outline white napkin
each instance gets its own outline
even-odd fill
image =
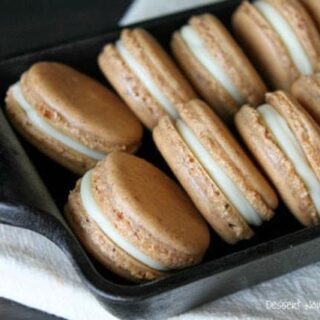
[[[122,18],[120,19],[119,24],[122,26],[134,23],[140,21],[157,17],[172,13],[177,12],[195,7],[223,1],[224,0],[162,0],[158,1],[146,0],[134,0]]]
[[[82,284],[71,264],[57,247],[47,239],[30,231],[0,225],[0,296],[10,299],[40,310],[71,320],[112,320],[116,318],[109,314]],[[320,301],[319,296],[320,262],[292,273],[258,285],[210,303],[179,316],[171,318],[171,320],[186,320],[201,319],[205,320],[218,319],[281,319],[285,320],[320,319]],[[273,303],[280,303],[278,306]]]
[[[84,287],[71,264],[60,250],[53,243],[41,236],[29,231],[0,225],[0,296],[10,299],[40,310],[71,320],[106,320],[115,318],[106,311],[89,291]],[[303,319],[320,319],[320,290],[318,285],[320,277],[320,262],[292,273],[231,295],[203,306],[179,316],[171,318],[171,320],[216,319],[282,319],[286,320]],[[164,0],[160,1],[136,0],[129,9],[121,21],[122,25],[147,18],[215,1],[213,0]]]

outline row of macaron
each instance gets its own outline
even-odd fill
[[[172,61],[153,38],[143,30],[124,30],[116,44],[107,44],[99,56],[98,61],[100,68],[116,90],[149,129],[153,128],[163,114],[168,114],[175,119],[179,113],[179,104],[194,98],[199,94],[226,123],[230,122],[241,105],[248,103],[254,106],[261,104],[267,91],[266,83],[271,90],[290,90],[294,82],[302,76],[307,76],[320,71],[320,2],[311,0],[259,0],[252,2],[244,1],[235,11],[232,17],[233,30],[242,49],[222,23],[214,15],[206,14],[192,17],[186,24],[173,34],[171,41],[171,50],[179,66],[196,91],[191,88]],[[313,13],[314,21],[308,12]],[[253,66],[252,61],[259,72],[259,74]],[[318,22],[319,30],[314,22]]]
[[[66,214],[72,227],[88,250],[101,262],[115,272],[130,279],[147,280],[162,276],[172,269],[179,269],[200,262],[209,244],[208,229],[198,211],[225,241],[232,243],[253,237],[255,227],[272,217],[278,203],[277,196],[270,184],[259,171],[218,116],[227,121],[235,114],[236,126],[244,141],[287,205],[300,222],[308,226],[318,223],[320,210],[319,199],[319,127],[307,112],[305,107],[317,116],[317,98],[320,94],[320,84],[317,75],[299,78],[292,91],[304,105],[304,109],[288,92],[280,91],[264,95],[266,89],[257,73],[221,23],[210,14],[191,18],[186,36],[198,49],[199,37],[194,39],[194,31],[201,27],[207,32],[205,40],[213,37],[215,45],[228,43],[230,46],[212,57],[217,78],[224,71],[214,58],[233,54],[226,65],[237,62],[237,67],[244,66],[245,72],[234,69],[230,74],[253,80],[249,92],[256,92],[263,88],[259,102],[253,103],[248,96],[231,112],[227,111],[226,88],[235,87],[229,76],[223,75],[226,90],[212,74],[209,83],[204,77],[210,68],[198,63],[202,70],[192,81],[199,69],[193,63],[197,54],[187,47],[188,42],[182,35],[184,27],[173,38],[177,51],[184,52],[182,56],[189,59],[186,63],[191,73],[189,78],[198,92],[202,92],[195,82],[211,85],[202,90],[207,103],[196,99],[197,95],[174,63],[150,34],[140,29],[124,30],[119,41],[104,48],[98,59],[101,69],[121,97],[147,127],[152,129],[156,145],[193,202],[173,182],[157,169],[143,160],[118,151],[135,152],[141,143],[142,126],[122,101],[102,85],[73,69],[57,63],[37,63],[24,73],[19,82],[11,87],[7,96],[7,113],[12,123],[28,140],[49,156],[73,171],[85,174],[70,194]],[[220,103],[210,103],[205,92],[209,92]],[[201,41],[201,56],[209,57]],[[312,96],[306,95],[306,90],[312,90]],[[211,26],[218,26],[212,33]],[[239,106],[247,102],[252,105]]]

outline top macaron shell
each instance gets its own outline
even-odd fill
[[[124,29],[121,34],[120,41],[115,44],[107,44],[103,49],[98,58],[98,62],[102,71],[121,96],[146,126],[151,129],[155,126],[160,118],[168,112],[162,103],[169,105],[170,115],[176,118],[178,114],[177,105],[196,97],[196,95],[191,87],[168,55],[150,33],[142,29],[137,28],[132,30]],[[142,73],[146,81],[154,87],[160,97],[156,97],[141,79]],[[132,62],[135,66],[136,70],[132,70]],[[130,65],[126,59],[130,58]],[[125,52],[126,58],[124,58],[123,52]]]
[[[214,181],[182,138],[174,122],[165,116],[154,130],[153,135],[156,145],[183,186],[199,210],[214,229],[224,240],[231,244],[243,239],[252,237],[253,231],[243,217],[231,203],[227,196],[221,190],[216,181]],[[274,214],[273,210],[277,205],[277,197],[268,183],[255,167],[220,120],[209,107],[199,100],[192,100],[181,109],[181,116],[183,120],[210,154],[224,170],[233,182],[260,215],[262,220],[269,220]]]
[[[262,74],[265,75],[271,86],[277,89],[282,89],[289,90],[293,82],[301,75],[305,73],[309,74],[318,70],[320,66],[320,37],[315,25],[311,18],[301,4],[296,0],[259,0],[251,4],[247,1],[243,2],[233,15],[232,20],[234,30],[243,45],[257,65]],[[295,34],[295,39],[287,34],[283,39],[275,28],[261,12],[259,12],[255,4],[264,4],[268,6],[267,10],[272,9],[279,14],[279,18],[285,23],[287,29]],[[297,55],[297,50],[292,52],[284,41],[284,39],[290,41],[294,41],[295,48],[299,47],[300,53]],[[310,70],[303,71],[298,69],[302,68],[301,59],[302,54],[305,58],[304,63],[308,65]],[[279,24],[273,16],[273,20],[279,28]],[[296,55],[295,59],[299,61],[295,63],[292,55]],[[284,25],[282,23],[281,27],[283,32]]]
[[[236,126],[247,145],[269,177],[281,195],[283,199],[291,211],[302,224],[306,226],[314,225],[319,223],[319,217],[314,203],[310,195],[308,188],[301,175],[298,173],[297,168],[284,151],[277,141],[280,137],[275,138],[256,109],[247,105],[242,107],[235,117]],[[266,103],[271,106],[282,116],[297,142],[316,179],[320,180],[320,163],[319,159],[320,141],[320,128],[302,106],[290,95],[282,91],[278,91],[266,94]]]
[[[119,152],[115,152],[110,154],[92,170],[91,191],[97,204],[115,231],[120,236],[144,254],[161,265],[167,270],[183,268],[200,262],[209,244],[209,233],[206,224],[190,200],[180,187],[157,168],[144,160],[128,154]],[[79,199],[80,194],[79,187],[82,178],[75,189],[70,194],[66,212],[69,222],[88,250],[102,262],[114,271],[131,280],[149,280],[166,275],[166,271],[153,269],[133,257],[130,252],[126,252],[110,240],[109,236],[100,229],[100,225],[93,219],[90,212],[84,212],[83,200]],[[102,246],[95,245],[100,242],[105,244]],[[82,228],[78,225],[82,221]],[[85,217],[81,218],[81,212]],[[92,234],[90,230],[96,230]]]
[[[103,154],[117,150],[133,152],[138,148],[142,137],[142,126],[136,118],[122,101],[107,89],[96,81],[70,67],[59,63],[47,62],[35,63],[27,72],[22,75],[20,83],[21,91],[25,99],[34,109],[39,117],[62,134],[75,140],[89,148]],[[91,159],[85,164],[81,163],[84,156],[78,153],[79,159],[74,155],[76,152],[55,141],[47,140],[45,134],[40,132],[34,125],[28,121],[24,129],[22,119],[14,106],[14,98],[10,88],[7,99],[7,111],[12,121],[16,122],[16,127],[30,138],[31,142],[61,163],[75,172],[82,173],[95,164],[97,160]],[[31,131],[31,127],[36,130]]]
[[[191,48],[184,38],[181,30],[175,32],[172,38],[171,45],[174,55],[192,83],[213,109],[225,120],[230,120],[234,114],[243,103],[248,102],[254,105],[259,104],[263,99],[266,88],[260,77],[254,69],[248,59],[224,26],[215,16],[208,14],[201,15],[192,17],[189,21],[187,27],[191,29],[198,38],[199,43],[202,43],[202,47]],[[223,71],[225,76],[219,75],[220,77],[227,78],[233,87],[233,91],[236,91],[237,100],[230,93],[222,82],[209,71],[206,65],[195,56],[192,50],[205,50],[205,53],[209,55],[211,62],[217,64]]]

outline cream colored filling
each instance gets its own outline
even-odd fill
[[[275,108],[268,104],[265,104],[257,108],[257,110],[269,130],[280,147],[292,163],[296,171],[304,182],[310,194],[310,196],[316,208],[318,215],[320,215],[320,183],[310,165],[300,145],[295,136],[289,127],[286,121]]]
[[[313,73],[313,67],[307,54],[293,30],[286,20],[273,6],[263,0],[259,0],[254,3],[255,8],[259,11],[272,26],[279,36],[286,47],[291,58],[296,67],[301,75],[309,75]]]
[[[80,195],[83,207],[88,215],[96,222],[99,227],[114,244],[138,261],[155,270],[164,271],[168,270],[166,267],[154,260],[147,256],[137,248],[122,237],[113,226],[97,204],[92,193],[92,170],[89,170],[83,177],[81,181],[80,190]]]
[[[205,169],[211,178],[218,186],[232,204],[238,211],[241,215],[249,224],[253,225],[258,226],[262,224],[262,220],[250,203],[232,180],[218,163],[203,146],[196,136],[194,134],[182,120],[177,120],[176,125],[177,129],[181,136],[184,141]]]
[[[122,41],[118,40],[116,43],[116,46],[120,55],[129,67],[133,73],[137,76],[144,86],[157,101],[165,110],[172,118],[176,119],[179,116],[173,104],[169,100],[162,92],[161,90],[147,73],[144,69],[134,58],[125,47]]]
[[[12,88],[12,94],[14,99],[23,110],[26,114],[30,122],[46,135],[60,142],[70,148],[95,160],[99,160],[104,158],[106,154],[90,149],[84,145],[64,134],[58,131],[49,124],[38,115],[34,107],[29,104],[24,97],[21,90],[19,83],[15,83]]]
[[[218,61],[215,58],[208,50],[198,34],[191,26],[183,26],[180,31],[181,36],[184,41],[194,56],[216,80],[226,90],[239,106],[245,103],[245,99],[240,92],[236,86],[235,86],[225,70],[220,66]]]

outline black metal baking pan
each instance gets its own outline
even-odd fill
[[[200,265],[177,272],[163,279],[143,284],[130,283],[116,276],[104,268],[85,252],[58,214],[59,209],[61,213],[69,191],[73,188],[77,177],[62,168],[41,154],[22,139],[18,141],[0,110],[0,222],[6,224],[32,230],[43,235],[59,246],[68,257],[87,286],[110,312],[123,319],[163,319],[169,316],[181,313],[201,304],[283,274],[320,260],[320,227],[304,228],[293,218],[282,203],[274,219],[260,228],[254,238],[234,246],[226,245],[213,234],[210,248],[204,260]],[[8,59],[0,62],[0,94],[3,102],[7,87],[18,80],[19,76],[34,62],[42,60],[59,61],[70,65],[96,78],[108,86],[97,66],[96,58],[104,43],[118,39],[120,28],[109,33]],[[171,33],[181,26],[192,15],[204,12],[214,13],[229,27],[231,15],[241,0],[231,0],[225,2],[203,7],[145,22],[136,25],[147,29],[156,36],[167,50]],[[143,145],[138,155],[152,162],[170,175],[171,173],[154,146],[149,133],[145,132]],[[51,194],[52,201],[46,190]]]

